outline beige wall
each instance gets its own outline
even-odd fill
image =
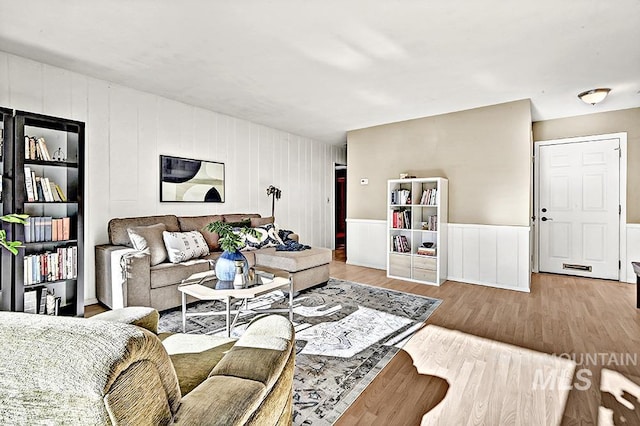
[[[534,141],[552,140],[561,138],[604,134],[622,132],[627,132],[627,223],[640,223],[640,171],[640,108],[629,109],[538,122],[533,123]]]
[[[508,103],[351,131],[347,135],[347,163],[348,167],[347,200],[347,217],[351,219],[386,219],[386,188],[388,179],[398,178],[400,173],[406,172],[421,177],[443,176],[449,179],[449,222],[458,223],[529,226],[531,182],[531,116],[529,99]],[[368,178],[369,185],[360,185],[360,178]]]

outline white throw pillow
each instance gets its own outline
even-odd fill
[[[199,231],[179,232],[173,232],[163,231],[163,238],[170,262],[175,263],[183,262],[193,258],[201,257],[209,254],[209,248],[203,236]]]

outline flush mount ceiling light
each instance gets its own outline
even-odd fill
[[[594,105],[604,100],[607,96],[611,89],[607,88],[598,88],[596,89],[592,89],[583,92],[577,95],[582,101],[589,104]]]

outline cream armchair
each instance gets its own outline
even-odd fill
[[[290,424],[292,415],[292,385],[295,351],[293,326],[285,317],[273,315],[256,319],[239,340],[200,335],[170,334],[157,334],[158,312],[149,308],[127,308],[99,315],[90,319],[66,318],[29,314],[0,312],[0,424],[202,424],[221,425],[248,424],[263,425]]]

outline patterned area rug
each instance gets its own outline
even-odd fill
[[[322,425],[334,423],[339,417],[440,304],[440,300],[378,288],[362,284],[331,278],[326,285],[301,292],[294,300],[294,323],[296,331],[296,367],[294,381],[294,425]],[[224,317],[210,316],[206,317],[192,317],[187,319],[187,333],[224,334]],[[181,332],[181,310],[162,312],[160,320],[160,331]],[[286,307],[285,296],[280,290],[249,303],[255,307]],[[224,309],[222,302],[199,302],[189,308],[189,312],[220,310]],[[251,316],[240,319],[232,334],[240,336]]]

